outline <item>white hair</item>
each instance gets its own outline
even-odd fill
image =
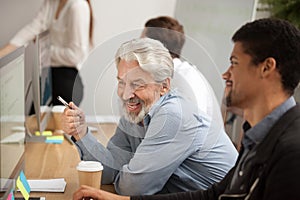
[[[137,61],[140,67],[145,71],[150,73],[153,77],[156,82],[163,82],[167,78],[172,78],[173,76],[174,70],[172,58],[169,52],[162,43],[157,40],[152,39],[148,38],[140,38],[134,39],[129,41],[122,44],[115,55],[115,61],[117,66],[121,59],[127,61],[127,62],[132,61]]]

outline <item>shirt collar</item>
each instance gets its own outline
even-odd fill
[[[295,98],[292,96],[289,98],[283,103],[274,110],[261,121],[256,125],[253,128],[249,127],[250,124],[246,122],[243,127],[244,128],[245,136],[242,141],[244,148],[248,149],[253,147],[255,145],[259,144],[264,138],[270,130],[272,127],[281,116],[291,108],[296,105]]]
[[[153,105],[150,109],[149,111],[144,118],[143,122],[144,124],[144,126],[148,126],[154,113],[155,113],[157,109],[161,107],[163,103],[164,102],[168,99],[172,98],[172,97],[176,96],[176,91],[171,90],[171,91],[162,96],[161,96],[159,100],[153,104]]]

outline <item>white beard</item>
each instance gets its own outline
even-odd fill
[[[145,116],[149,111],[149,110],[145,105],[145,104],[141,102],[142,106],[142,108],[140,112],[136,115],[136,113],[130,112],[128,112],[127,108],[126,110],[126,105],[127,104],[123,103],[123,109],[125,118],[129,121],[133,123],[134,123],[138,124],[136,123],[142,122]]]

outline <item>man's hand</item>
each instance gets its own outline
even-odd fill
[[[103,191],[103,190],[93,188],[88,186],[82,185],[73,195],[73,200],[91,200],[89,199],[98,200],[130,200],[130,197],[127,197],[118,195]]]
[[[76,140],[80,140],[83,136],[84,137],[87,132],[87,125],[85,121],[85,116],[82,110],[77,107],[73,102],[70,102],[69,105],[72,108],[65,108],[65,109],[62,116],[63,131],[69,135],[72,135]]]

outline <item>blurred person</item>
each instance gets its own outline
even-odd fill
[[[237,156],[237,152],[227,136],[219,131],[212,132],[211,127],[213,119],[204,113],[199,113],[195,105],[186,100],[170,89],[171,79],[174,71],[172,59],[168,51],[159,41],[147,38],[142,38],[129,41],[121,45],[116,54],[115,58],[117,67],[118,93],[123,109],[124,114],[121,118],[115,133],[108,143],[107,148],[100,144],[87,127],[84,114],[74,103],[70,103],[71,109],[66,108],[63,117],[64,131],[71,136],[77,147],[82,160],[93,160],[100,161],[104,166],[102,177],[102,184],[113,184],[117,193],[127,195],[168,193],[206,188],[221,179],[233,165]]]
[[[149,19],[146,23],[143,31],[141,37],[146,37],[158,40],[164,44],[164,45],[169,51],[172,57],[174,65],[174,76],[170,87],[185,95],[183,96],[196,104],[200,110],[210,115],[214,112],[221,114],[218,107],[216,109],[217,103],[216,98],[212,89],[210,85],[206,79],[203,75],[197,68],[197,67],[181,59],[181,52],[185,42],[185,38],[184,29],[183,25],[179,23],[179,21],[174,18],[167,16],[161,16]]]
[[[44,1],[34,20],[23,28],[11,39],[9,43],[0,50],[0,57],[10,52],[23,45],[27,45],[32,40],[34,40],[35,36],[44,31],[49,30],[51,46],[50,48],[51,56],[52,89],[52,100],[53,105],[58,105],[62,104],[55,97],[60,96],[69,101],[74,101],[78,106],[83,98],[83,85],[80,77],[78,71],[80,64],[88,54],[91,46],[92,46],[93,30],[93,15],[90,0],[44,0]]]
[[[221,181],[213,185],[208,189],[161,195],[135,196],[125,197],[83,186],[74,193],[73,199],[78,200],[87,197],[100,200],[174,200],[218,200],[233,199],[264,200],[280,200],[284,199],[295,200],[300,199],[299,187],[300,173],[299,167],[300,163],[300,106],[296,104],[293,94],[300,81],[300,31],[288,22],[283,20],[270,18],[256,20],[246,24],[236,31],[232,38],[234,44],[230,59],[231,65],[223,75],[226,85],[225,92],[227,106],[237,107],[243,110],[243,116],[246,121],[243,127],[245,132],[239,157],[235,165]]]
[[[181,53],[185,42],[185,38],[184,28],[182,24],[176,19],[169,16],[160,16],[153,18],[149,19],[146,23],[143,31],[140,37],[146,37],[158,40],[164,44],[164,45],[169,51],[172,57],[174,66],[174,76],[171,83],[171,88],[176,90],[183,95],[183,96],[197,105],[198,109],[205,113],[212,118],[213,118],[214,122],[211,126],[211,129],[218,130],[224,134],[226,134],[224,127],[221,110],[214,92],[211,86],[203,74],[193,65],[188,62],[181,59]]]

